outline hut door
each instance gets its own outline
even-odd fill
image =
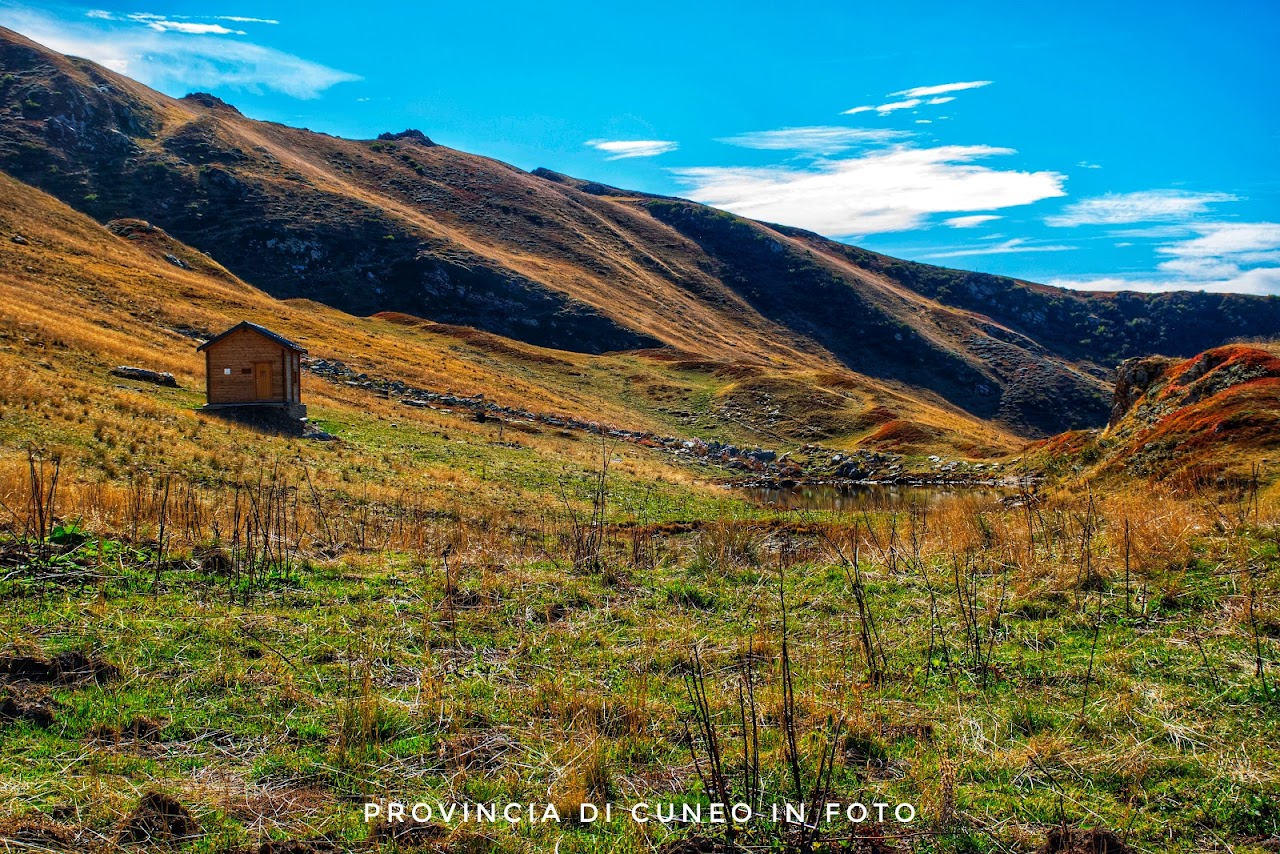
[[[272,388],[272,375],[270,362],[259,362],[254,363],[255,397],[259,400],[266,400],[271,398]]]

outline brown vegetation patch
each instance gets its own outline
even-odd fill
[[[935,428],[905,420],[894,420],[884,424],[868,437],[868,441],[879,446],[899,446],[911,444],[921,444],[937,440],[941,435],[940,431]]]
[[[569,609],[563,602],[552,602],[530,609],[531,617],[534,622],[548,624],[562,621],[569,615]]]
[[[257,846],[251,846],[239,849],[234,854],[339,854],[343,849],[329,840],[317,839],[319,840],[279,840],[264,842]]]
[[[192,550],[192,559],[198,566],[200,571],[210,575],[223,576],[230,575],[233,567],[233,560],[229,551],[225,549],[216,547],[199,547]]]
[[[370,830],[369,840],[380,845],[392,842],[398,849],[413,849],[435,844],[448,836],[448,830],[443,826],[435,822],[397,821],[386,820],[373,825]]]
[[[75,843],[79,833],[76,828],[56,823],[38,813],[20,818],[7,820],[0,824],[0,848],[7,848],[7,844],[16,844],[19,849],[66,851],[77,850]]]
[[[117,837],[120,843],[144,843],[179,844],[196,836],[199,831],[199,825],[185,806],[172,796],[152,791],[144,794],[133,812],[121,825]]]
[[[866,383],[853,374],[829,372],[818,373],[814,378],[816,382],[824,386],[850,391],[858,391],[866,388]]]
[[[480,732],[462,734],[449,739],[441,740],[437,745],[437,754],[449,772],[493,772],[501,767],[507,754],[514,752],[518,747],[517,743],[501,732]]]
[[[1116,834],[1104,828],[1081,829],[1058,827],[1049,831],[1046,841],[1037,850],[1037,854],[1127,854],[1130,850]]]
[[[706,836],[698,835],[693,835],[681,838],[669,840],[661,845],[657,850],[658,854],[716,854],[730,849],[723,841]]]
[[[224,807],[229,814],[237,817],[248,823],[260,822],[264,819],[273,819],[277,821],[291,821],[305,815],[315,815],[332,806],[334,799],[332,793],[318,786],[285,787],[280,788],[245,785],[243,796],[232,795]]]
[[[167,721],[140,716],[118,726],[102,724],[97,725],[92,728],[89,735],[90,739],[97,742],[115,744],[123,742],[148,743],[159,743],[160,733],[167,724]]]
[[[858,431],[873,429],[895,421],[897,417],[896,413],[882,405],[878,405],[864,411],[853,418],[850,424],[851,428]]]
[[[739,380],[762,375],[765,370],[764,366],[753,363],[733,362],[731,363],[721,363],[716,366],[713,372],[716,376],[729,379]]]
[[[930,723],[907,723],[905,724],[882,724],[879,729],[880,736],[890,742],[899,742],[904,740],[913,739],[924,742],[932,742],[934,738],[934,726]]]
[[[462,326],[438,323],[400,312],[375,312],[371,317],[402,326],[420,329],[426,332],[448,336],[481,350],[538,364],[572,366],[571,362],[550,355],[538,348],[521,346],[501,336]]]
[[[74,685],[92,682],[103,684],[118,675],[118,668],[101,658],[78,651],[59,652],[51,658],[22,655],[0,656],[0,674],[10,678],[42,683],[52,683],[62,685]]]
[[[468,588],[456,588],[445,595],[451,607],[464,609],[480,607],[486,603],[484,594],[476,590]]]
[[[55,717],[55,703],[43,689],[27,684],[21,683],[16,685],[0,686],[0,722],[25,720],[42,727],[51,726]]]

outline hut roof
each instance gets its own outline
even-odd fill
[[[197,348],[197,352],[202,351],[240,330],[247,329],[271,340],[290,350],[304,354],[308,352],[305,348],[274,332],[260,325],[246,321],[242,321],[229,329],[203,343]]]

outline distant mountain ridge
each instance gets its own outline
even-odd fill
[[[146,220],[212,257],[234,274],[279,298],[306,297],[352,313],[402,312],[544,346],[587,353],[661,347],[700,358],[849,373],[1033,436],[1106,423],[1111,401],[1110,370],[1121,359],[1156,353],[1183,357],[1240,337],[1280,333],[1280,299],[1216,294],[1086,294],[893,259],[796,229],[757,222],[687,201],[628,191],[543,170],[531,172],[438,145],[416,130],[359,142],[253,120],[211,94],[172,99],[85,60],[66,57],[0,28],[0,168],[102,222],[125,218]]]

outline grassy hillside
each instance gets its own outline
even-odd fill
[[[972,457],[1006,453],[1017,445],[1008,433],[944,406],[932,406],[891,387],[836,370],[779,369],[758,363],[714,360],[665,351],[597,356],[546,350],[473,330],[435,324],[392,313],[361,320],[309,301],[278,301],[241,282],[212,260],[139,221],[115,221],[106,229],[41,193],[0,176],[7,207],[0,214],[0,286],[3,290],[7,339],[0,351],[12,379],[7,393],[15,403],[43,393],[42,377],[58,376],[60,396],[77,386],[83,403],[123,391],[104,379],[112,366],[130,364],[174,373],[185,392],[147,391],[188,407],[201,403],[203,361],[194,350],[201,338],[246,318],[286,332],[319,359],[343,361],[353,372],[463,396],[480,394],[500,405],[590,419],[621,428],[782,448],[811,440],[841,446],[865,440],[894,418],[923,426],[919,439],[904,448],[921,454],[941,450]],[[409,424],[465,422],[398,405],[364,389],[308,376],[305,394],[319,419],[344,418],[330,408]],[[73,424],[33,422],[51,436],[84,433],[86,417],[64,413]],[[14,442],[34,426],[9,419]],[[528,441],[555,443],[551,430]],[[473,432],[482,428],[464,423],[456,429]]]
[[[822,825],[817,850],[1033,852],[1067,832],[1078,850],[1263,852],[1280,831],[1280,756],[1262,734],[1278,727],[1276,625],[1280,619],[1279,494],[1245,478],[1224,492],[1203,479],[1094,492],[1081,480],[1005,502],[978,496],[938,506],[850,513],[762,510],[697,484],[712,472],[646,443],[602,443],[590,433],[401,404],[359,374],[647,430],[734,438],[826,427],[815,387],[832,410],[859,400],[866,433],[885,443],[913,427],[887,409],[921,404],[833,371],[790,371],[663,351],[594,356],[546,350],[485,333],[394,314],[359,319],[308,301],[276,301],[155,228],[132,220],[103,227],[40,192],[0,177],[0,305],[0,800],[1,844],[48,850],[244,852],[383,850],[561,852],[730,850],[719,827],[678,824],[433,824],[414,831],[362,822],[362,798],[552,803],[567,818],[581,801],[705,804],[721,795],[765,803],[811,797],[913,804],[917,822]],[[244,318],[289,331],[319,358],[353,367],[333,380],[308,372],[303,391],[317,422],[340,438],[332,443],[269,435],[200,415],[199,336]],[[1164,362],[1133,387],[1135,399],[1187,408],[1265,391],[1270,354],[1229,347],[1188,363]],[[734,845],[804,851],[806,833],[764,820],[735,835]],[[174,372],[179,389],[119,380],[107,372],[122,363]],[[1266,430],[1217,447],[1257,455]],[[1005,433],[974,423],[972,440],[1013,447]],[[958,443],[955,412],[937,409],[939,435]],[[706,765],[713,742],[725,758],[718,777]]]
[[[1128,361],[1120,365],[1114,407],[1107,430],[1070,433],[1033,445],[1029,454],[1036,464],[1049,471],[1071,471],[1093,477],[1119,476],[1161,479],[1186,485],[1235,483],[1274,478],[1273,466],[1280,443],[1280,347],[1274,341],[1218,347],[1187,360],[1153,357]]]
[[[1103,423],[1110,396],[1104,378],[1115,360],[1156,350],[1184,356],[1239,335],[1268,334],[1280,326],[1280,300],[1197,295],[1192,314],[1181,296],[1095,297],[888,259],[790,229],[761,224],[679,200],[659,199],[539,170],[529,174],[497,161],[448,149],[413,131],[358,142],[252,120],[210,95],[171,99],[84,60],[66,58],[6,30],[0,34],[0,168],[104,222],[125,217],[147,220],[214,258],[244,280],[279,298],[308,298],[361,316],[388,311],[478,328],[523,341],[584,353],[664,347],[720,363],[747,361],[778,370],[849,373],[870,390],[884,387],[927,408],[952,408],[1027,436]]]

